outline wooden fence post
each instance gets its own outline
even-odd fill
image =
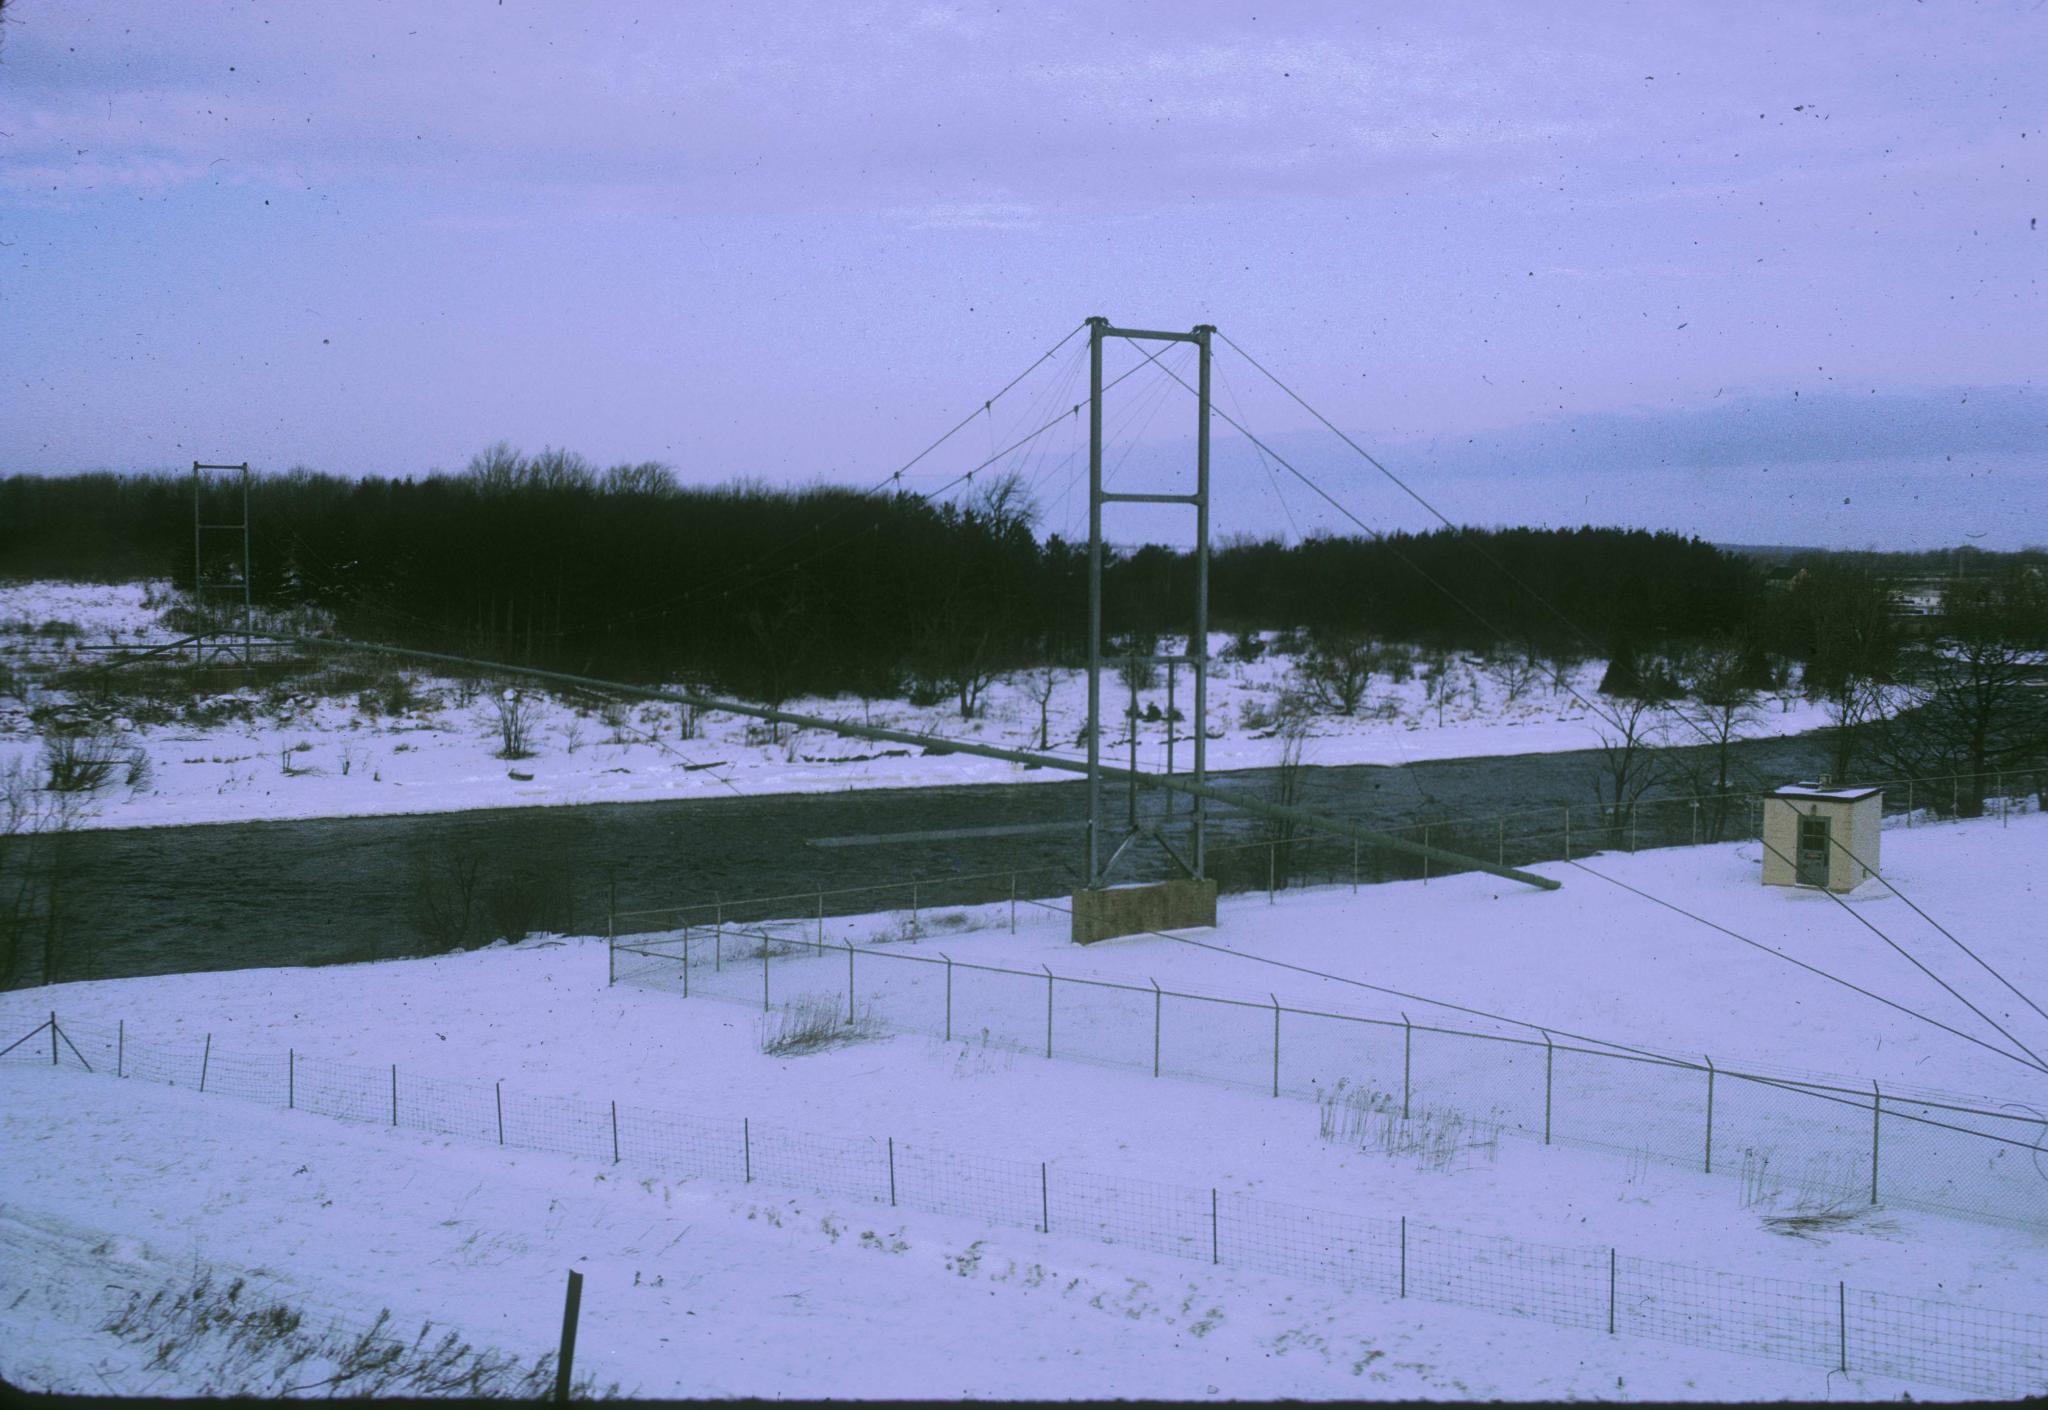
[[[569,1398],[583,1278],[581,1272],[571,1269],[568,1273],[566,1297],[556,1376],[554,1398],[557,1403],[566,1403]]]

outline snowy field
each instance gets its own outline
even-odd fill
[[[1160,1257],[1132,1248],[820,1197],[352,1127],[212,1096],[10,1064],[0,1072],[10,1159],[0,1225],[13,1304],[0,1343],[38,1348],[50,1385],[190,1387],[96,1325],[129,1287],[177,1279],[197,1257],[364,1321],[380,1307],[447,1320],[477,1342],[529,1357],[549,1345],[565,1265],[588,1272],[579,1368],[649,1394],[1736,1398],[1951,1397],[1955,1392],[1603,1336]],[[919,1146],[1179,1186],[1774,1278],[2018,1311],[2048,1301],[2048,1241],[2040,1232],[1884,1207],[1856,1209],[1802,1238],[1783,1219],[1812,1209],[1737,1180],[1597,1151],[1511,1139],[1465,1141],[1447,1154],[1323,1137],[1313,1102],[1028,1055],[983,1042],[898,1033],[795,1058],[763,1052],[763,1016],[741,1005],[607,983],[604,942],[545,939],[428,960],[92,982],[0,996],[0,1031],[9,1041],[56,1009],[64,1023],[197,1050],[209,1033],[214,1061],[332,1060],[508,1089]],[[1260,963],[1270,957],[1661,1050],[1713,1052],[1725,1066],[1837,1073],[2042,1103],[2041,1078],[1560,866],[1565,890],[1542,895],[1476,877],[1225,903],[1215,951],[1144,937],[1079,950],[1063,942],[1061,916],[1007,933],[914,942],[1020,969],[1158,978],[1162,984],[1368,1013],[1393,1000]],[[1760,888],[1752,846],[1599,857],[1593,867],[1936,1013],[1936,989],[1824,897]],[[2047,818],[2025,817],[1886,833],[1886,870],[1917,902],[2031,992],[2048,980],[2031,935]],[[1964,971],[1899,903],[1867,885],[1849,903],[1961,988]]]
[[[199,700],[167,698],[153,718],[112,720],[123,762],[82,808],[74,825],[120,827],[864,788],[1044,780],[1046,773],[996,761],[864,742],[812,730],[771,737],[765,726],[736,716],[707,715],[696,737],[683,738],[676,706],[645,704],[606,714],[597,701],[535,697],[532,759],[503,760],[493,699],[426,672],[337,658],[334,670],[409,681],[403,700],[356,680],[342,697],[322,698],[309,689],[245,690]],[[1452,657],[1440,711],[1420,676],[1398,684],[1376,675],[1356,716],[1318,715],[1309,731],[1303,758],[1318,765],[1371,764],[1596,748],[1600,730],[1573,694],[1539,678],[1515,692],[1476,658]],[[43,745],[31,710],[58,701],[38,684],[46,672],[104,658],[77,645],[168,641],[181,634],[158,624],[161,584],[0,583],[0,672],[12,673],[13,692],[0,690],[0,769],[15,758],[34,771]],[[1273,766],[1281,753],[1273,719],[1295,661],[1273,651],[1250,663],[1222,661],[1228,637],[1213,635],[1208,766],[1215,770]],[[992,685],[981,717],[963,722],[950,704],[917,709],[901,700],[801,699],[785,703],[790,711],[1024,749],[1038,748],[1039,708],[1020,677]],[[1054,684],[1045,752],[1084,757],[1085,679],[1069,672]],[[1791,696],[1762,703],[1748,736],[1803,733],[1826,723],[1821,708]],[[1139,723],[1139,765],[1153,771],[1166,764],[1166,721]],[[1573,673],[1572,688],[1592,700],[1605,663],[1592,660]],[[1128,760],[1120,717],[1109,739],[1116,762]],[[1188,767],[1190,741],[1176,724],[1175,763]],[[1163,685],[1141,693],[1141,707],[1168,707]],[[1671,743],[1698,743],[1694,732],[1674,722]],[[1123,710],[1122,686],[1111,686],[1105,709]],[[1185,715],[1190,683],[1183,678],[1174,704]],[[131,773],[127,760],[138,751],[148,763]]]

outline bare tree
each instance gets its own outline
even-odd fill
[[[1690,767],[1688,781],[1691,793],[1710,796],[1704,836],[1707,841],[1721,840],[1736,795],[1730,774],[1735,740],[1759,719],[1756,704],[1759,692],[1751,683],[1751,661],[1741,645],[1725,638],[1685,653],[1677,664],[1680,682],[1700,708],[1687,712],[1688,719],[1705,736],[1707,768]]]
[[[491,717],[501,745],[496,757],[509,760],[522,760],[533,756],[532,740],[540,718],[539,703],[531,697],[509,687],[491,700]]]
[[[1874,748],[1887,771],[1917,776],[1956,775],[1959,812],[1966,816],[1979,816],[1994,773],[2003,769],[2039,767],[2048,756],[2048,622],[2048,584],[2023,568],[1993,577],[1952,582],[1943,593],[1943,635],[1937,640],[1907,653],[1886,710],[1876,712]]]
[[[1313,640],[1294,670],[1303,694],[1320,709],[1347,717],[1354,716],[1365,699],[1378,653],[1372,642],[1359,635],[1325,634]]]
[[[1544,667],[1550,690],[1553,695],[1563,694],[1571,690],[1578,672],[1587,658],[1585,651],[1575,643],[1561,642],[1550,647],[1544,654]]]
[[[1618,828],[1646,791],[1659,781],[1664,766],[1659,746],[1663,730],[1662,707],[1658,702],[1638,697],[1622,697],[1605,707],[1599,728],[1600,743],[1593,778],[1595,798],[1607,812],[1610,826]]]
[[[1298,807],[1304,787],[1303,755],[1308,723],[1304,717],[1294,716],[1285,720],[1280,727],[1281,750],[1273,784],[1268,791],[1272,802],[1286,808]],[[1291,877],[1298,826],[1292,819],[1276,818],[1268,826],[1273,845],[1273,877],[1276,886],[1285,887]]]
[[[1046,660],[1020,673],[1019,684],[1025,695],[1039,707],[1038,747],[1041,751],[1049,749],[1049,706],[1064,672],[1057,662],[1049,656]]]
[[[1488,675],[1500,690],[1504,704],[1515,704],[1543,675],[1533,647],[1527,649],[1503,646],[1484,657],[1484,665]]]
[[[1893,593],[1884,580],[1866,564],[1850,562],[1819,569],[1801,569],[1775,612],[1782,642],[1803,660],[1802,685],[1808,700],[1825,701],[1832,726],[1832,777],[1848,780],[1860,753],[1869,721],[1879,712],[1883,685],[1890,681],[1901,641],[1893,611]]]
[[[1017,533],[1029,534],[1041,518],[1041,509],[1022,474],[1009,471],[980,478],[967,497],[966,510],[968,516],[985,524],[1001,538]]]

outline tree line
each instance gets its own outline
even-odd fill
[[[1035,509],[1016,481],[994,478],[956,504],[831,487],[683,486],[658,463],[596,467],[569,451],[524,455],[501,444],[476,455],[462,473],[358,479],[298,470],[252,481],[253,596],[267,606],[319,605],[349,634],[513,662],[634,678],[691,677],[770,701],[808,693],[971,695],[989,674],[1073,656],[1083,645],[1087,587],[1086,545],[1035,537]],[[1695,638],[1741,621],[1754,610],[1762,579],[1746,561],[1677,534],[1590,527],[1562,530],[1449,530],[1419,535],[1226,542],[1211,555],[1211,622],[1219,631],[1287,627],[1479,648],[1504,638],[1531,647],[1589,635],[1593,654],[1627,642]],[[98,474],[0,479],[0,576],[117,579],[154,575],[189,589],[193,575],[193,504],[188,474]],[[1104,629],[1126,639],[1182,633],[1189,628],[1195,569],[1191,553],[1150,545],[1109,554]],[[208,535],[209,580],[235,572],[239,535]],[[239,520],[238,491],[223,483],[207,517]]]

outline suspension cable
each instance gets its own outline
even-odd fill
[[[1950,1033],[1955,1036],[2039,1072],[2040,1067],[2000,1047],[1895,1001],[1706,918],[1681,906],[1575,861],[1568,861],[1570,866],[1746,944]]]

